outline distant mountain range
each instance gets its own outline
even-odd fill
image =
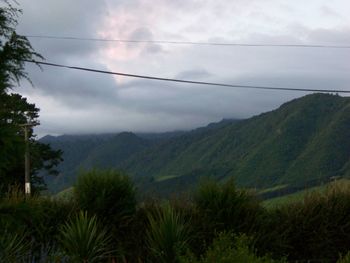
[[[198,182],[199,177],[209,176],[221,181],[233,177],[239,186],[252,188],[263,189],[284,185],[296,187],[323,182],[334,176],[350,176],[350,98],[326,94],[312,94],[286,103],[277,109],[245,120],[226,120],[187,132],[178,132],[158,134],[137,134],[126,132],[118,134],[70,136],[66,135],[57,137],[47,136],[40,140],[50,144],[54,149],[63,149],[65,161],[60,165],[61,176],[47,179],[50,190],[57,191],[72,185],[80,169],[101,168],[115,168],[125,171],[132,176],[140,189],[165,194],[189,189]]]

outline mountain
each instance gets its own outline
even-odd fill
[[[72,185],[80,171],[95,168],[105,169],[112,168],[120,169],[124,167],[123,163],[138,153],[143,151],[149,147],[154,146],[188,133],[183,131],[174,131],[176,132],[152,133],[140,133],[136,134],[129,132],[123,132],[118,134],[78,135],[46,136],[40,139],[40,142],[50,144],[53,149],[61,149],[63,152],[63,157],[64,161],[57,167],[61,174],[57,177],[43,175],[51,192],[57,192]],[[189,132],[199,134],[230,122],[234,122],[236,120],[227,120],[225,119],[220,122],[213,124]]]
[[[175,192],[190,188],[203,176],[210,176],[222,181],[233,176],[239,186],[262,189],[280,185],[286,185],[298,188],[308,185],[312,185],[329,180],[333,176],[350,176],[350,98],[326,94],[312,94],[289,102],[284,104],[277,109],[245,120],[225,120],[188,132],[180,132],[173,136],[157,137],[138,136],[134,134],[124,134],[125,138],[112,137],[103,139],[93,146],[97,139],[85,141],[86,153],[79,153],[79,162],[68,161],[69,169],[75,169],[81,165],[88,167],[96,166],[117,168],[127,171],[134,179],[140,188],[163,193]],[[65,155],[74,157],[74,152],[82,147],[76,139],[69,148]],[[61,145],[67,143],[61,141]],[[70,176],[74,178],[75,174]]]
[[[139,177],[152,176],[160,181],[159,188],[170,187],[172,183],[184,186],[188,182],[196,181],[199,176],[212,176],[220,180],[233,176],[239,186],[258,188],[266,188],[279,185],[301,186],[307,184],[313,185],[317,182],[327,181],[331,176],[345,176],[349,174],[350,160],[350,99],[326,94],[313,94],[284,104],[276,110],[236,123],[225,126],[201,137],[196,136],[192,138],[185,136],[147,150],[147,160],[134,156],[126,166],[126,170]],[[186,140],[190,138],[190,143],[182,147]],[[163,182],[162,178],[168,178],[167,182]]]

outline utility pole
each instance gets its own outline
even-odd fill
[[[34,122],[28,122],[28,123],[20,125],[21,126],[24,128],[25,149],[25,191],[25,195],[27,198],[30,197],[31,193],[30,172],[30,160],[29,133],[29,128],[31,128],[38,124]]]

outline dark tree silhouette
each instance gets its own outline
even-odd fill
[[[41,55],[35,52],[27,38],[16,33],[17,17],[22,11],[15,7],[8,1],[2,0],[3,7],[0,7],[0,193],[7,190],[9,185],[24,185],[24,157],[25,145],[23,131],[20,125],[29,122],[38,122],[39,110],[35,105],[28,102],[27,99],[18,94],[12,92],[12,88],[19,85],[21,80],[25,79],[31,82],[25,69],[25,60],[42,59]],[[36,141],[32,129],[29,130],[29,140],[31,152],[31,161],[32,165],[31,174],[32,181],[34,184],[34,189],[42,189],[44,185],[42,178],[38,176],[38,172],[42,169],[46,169],[50,174],[57,174],[55,168],[61,160],[62,151],[53,151],[49,146]]]

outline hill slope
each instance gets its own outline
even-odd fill
[[[133,151],[123,160],[108,162],[109,166],[124,169],[134,177],[136,182],[141,182],[143,187],[157,191],[174,191],[181,190],[196,183],[200,176],[212,176],[218,180],[226,180],[229,176],[234,176],[239,186],[259,188],[266,188],[283,184],[300,187],[308,184],[313,185],[317,182],[327,181],[329,177],[339,175],[344,176],[350,174],[350,98],[324,94],[313,94],[286,103],[277,109],[243,121],[225,121],[173,137],[152,143],[147,143]],[[84,162],[95,165],[97,158],[92,153]],[[105,151],[111,153],[118,151],[119,147],[112,147]]]
[[[315,181],[321,181],[336,175],[344,175],[349,172],[350,140],[350,99],[337,96],[321,94],[313,94],[284,104],[279,109],[233,124],[216,129],[204,136],[183,136],[148,149],[145,153],[133,157],[123,166],[135,176],[171,177],[207,175],[213,176],[220,180],[233,175],[240,186],[263,188],[281,184],[301,185]],[[175,182],[180,179],[169,179]]]

